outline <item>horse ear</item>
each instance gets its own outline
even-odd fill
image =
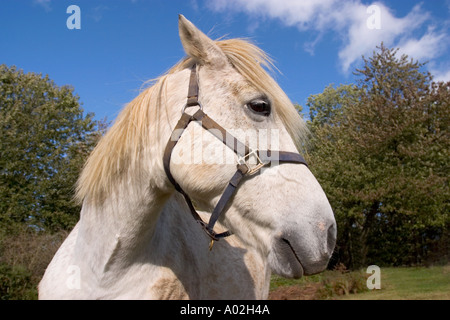
[[[203,65],[211,65],[215,67],[220,68],[226,65],[228,60],[222,50],[208,37],[193,24],[182,15],[180,13],[179,18],[179,35],[186,54],[195,59],[198,64]]]

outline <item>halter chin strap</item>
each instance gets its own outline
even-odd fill
[[[203,112],[202,107],[198,99],[199,88],[196,65],[194,63],[191,70],[187,102],[182,111],[182,115],[174,129],[170,138],[166,146],[163,161],[164,169],[169,180],[178,192],[182,194],[195,220],[200,223],[206,233],[211,239],[210,250],[212,247],[213,242],[233,234],[229,231],[218,233],[214,232],[214,226],[217,221],[242,180],[244,176],[255,174],[264,166],[272,162],[295,163],[302,164],[308,166],[306,162],[300,154],[291,152],[264,150],[253,150],[233,136]],[[221,196],[212,213],[208,223],[204,222],[196,210],[189,195],[184,191],[171,174],[170,167],[170,163],[172,152],[182,135],[184,131],[192,121],[197,121],[201,123],[202,127],[208,130],[239,156],[237,170],[229,182]],[[186,108],[197,106],[201,108],[192,115],[185,113]],[[256,159],[257,163],[256,165],[249,164],[250,157]]]

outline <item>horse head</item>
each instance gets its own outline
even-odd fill
[[[181,190],[202,210],[213,212],[236,171],[236,164],[245,164],[249,170],[260,164],[254,175],[244,175],[225,204],[219,221],[248,246],[257,249],[261,254],[268,257],[268,262],[273,272],[286,277],[298,277],[319,272],[325,269],[334,249],[336,237],[336,224],[331,207],[320,185],[306,165],[297,161],[272,161],[267,166],[254,150],[270,150],[274,152],[296,154],[306,131],[303,121],[286,95],[264,69],[270,62],[266,55],[258,48],[249,42],[237,39],[213,41],[180,14],[179,21],[179,31],[182,44],[188,56],[182,64],[185,68],[167,77],[167,88],[177,93],[171,94],[166,106],[171,128],[177,128],[181,110],[191,120],[177,136],[177,143],[170,149],[171,157],[168,172]],[[201,124],[193,115],[198,109],[216,124],[210,127]],[[197,103],[185,103],[189,86],[197,89]],[[241,154],[226,141],[237,141],[249,148]],[[171,188],[171,181],[166,181],[166,188]]]

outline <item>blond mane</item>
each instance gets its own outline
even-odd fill
[[[153,81],[153,85],[142,92],[122,110],[112,126],[99,142],[89,157],[78,180],[76,191],[76,199],[80,204],[85,199],[98,203],[102,202],[111,192],[114,186],[124,177],[131,174],[135,177],[140,178],[139,160],[145,147],[156,141],[159,137],[155,136],[159,130],[151,130],[151,128],[158,128],[161,109],[164,102],[167,75],[181,71],[196,62],[188,57],[179,62],[166,73]],[[263,67],[270,69],[274,64],[264,51],[248,41],[241,39],[216,40],[217,45],[222,49],[229,61],[242,76],[272,100],[275,114],[279,117],[299,149],[305,141],[307,130],[304,123],[288,97],[275,81],[270,77]]]

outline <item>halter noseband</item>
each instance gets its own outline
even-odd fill
[[[189,87],[186,105],[182,108],[182,115],[173,131],[169,140],[166,146],[163,161],[164,169],[169,180],[178,192],[182,194],[194,218],[202,227],[207,234],[211,239],[210,250],[214,241],[217,241],[232,234],[230,231],[219,233],[214,232],[214,226],[229,201],[235,192],[241,181],[244,176],[255,174],[264,166],[269,164],[273,161],[289,163],[299,163],[307,166],[306,162],[300,154],[291,152],[264,150],[253,150],[233,136],[222,127],[204,113],[198,98],[199,89],[197,71],[195,63],[191,69]],[[215,207],[208,223],[204,222],[195,209],[191,199],[175,180],[170,171],[170,163],[172,152],[184,131],[192,121],[199,121],[204,129],[208,130],[239,156],[237,170],[229,182],[222,195]],[[192,115],[185,113],[186,108],[197,106],[201,108]],[[257,160],[256,166],[251,166],[248,162],[252,156]]]

